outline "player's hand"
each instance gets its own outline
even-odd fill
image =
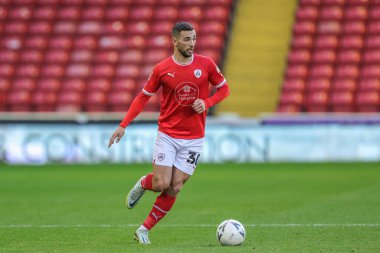
[[[206,110],[206,106],[204,100],[200,99],[196,99],[193,104],[192,107],[197,113],[202,113]]]
[[[116,143],[118,143],[121,139],[123,136],[125,132],[125,129],[123,127],[119,126],[115,131],[111,137],[109,141],[108,148],[110,148],[114,142],[116,138]]]

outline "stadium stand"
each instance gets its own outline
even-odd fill
[[[295,16],[295,23],[293,27],[293,36],[288,56],[288,60],[277,111],[282,112],[380,112],[380,104],[380,0],[300,0]]]
[[[197,52],[211,57],[221,66],[224,55],[234,1],[228,0],[78,0],[2,0],[0,7],[0,111],[75,112],[126,111],[133,97],[141,88],[156,63],[172,53],[172,44],[170,34],[171,28],[174,23],[181,20],[192,22],[199,33]],[[151,99],[147,110],[155,111],[159,110],[159,98]]]

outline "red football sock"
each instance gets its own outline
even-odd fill
[[[157,198],[150,213],[144,222],[143,225],[145,227],[149,230],[153,228],[171,209],[175,202],[176,198],[169,195],[165,192],[162,192]]]
[[[141,185],[145,190],[149,190],[152,191],[152,185],[153,177],[153,173],[148,173],[150,174],[147,174],[145,178],[141,181]]]

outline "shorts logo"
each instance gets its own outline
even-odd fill
[[[200,78],[202,74],[202,71],[200,69],[196,69],[195,71],[194,69],[194,74],[196,78]]]
[[[158,159],[159,161],[163,161],[165,158],[165,154],[163,153],[159,153],[158,155]]]

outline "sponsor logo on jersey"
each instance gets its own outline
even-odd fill
[[[175,90],[175,95],[177,102],[181,105],[185,106],[189,106],[193,104],[195,100],[199,98],[199,89],[197,85],[193,83],[189,82],[185,82],[178,85]]]
[[[194,74],[196,78],[200,78],[202,74],[202,71],[200,69],[196,69],[195,71],[194,69]]]
[[[171,73],[168,72],[167,75],[171,76],[173,79],[174,77],[175,72]]]

